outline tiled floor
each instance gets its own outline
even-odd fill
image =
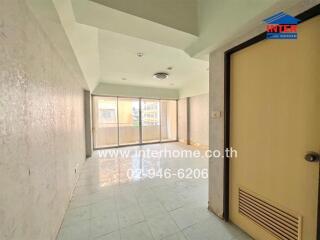
[[[199,159],[185,158],[154,157],[152,158],[135,156],[133,150],[140,149],[158,150],[169,149],[183,150],[188,149],[194,150],[195,148],[178,143],[168,143],[116,149],[120,151],[131,150],[130,156],[106,157],[99,157],[99,152],[95,152],[94,156],[85,163],[79,179],[71,202],[58,236],[58,240],[161,240],[239,240],[250,239],[248,236],[235,227],[222,221],[207,210],[208,179],[180,179],[176,176],[168,179],[157,177],[151,179],[147,177],[136,176],[132,179],[127,177],[127,169],[170,169],[174,172],[181,168],[204,169],[208,167],[208,160],[204,157]]]

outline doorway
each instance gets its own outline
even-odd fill
[[[226,57],[226,147],[232,146],[238,153],[238,157],[225,160],[225,217],[237,225],[256,239],[300,239],[304,240],[319,239],[318,231],[319,225],[317,212],[319,201],[319,162],[309,162],[304,159],[309,151],[320,152],[320,126],[319,122],[320,88],[319,70],[320,54],[320,17],[316,14],[317,8],[296,17],[305,22],[298,25],[298,40],[292,41],[263,40],[266,36],[263,34],[227,52]]]
[[[177,131],[177,100],[165,99],[154,99],[126,97],[93,96],[93,139],[94,149],[98,149],[115,147],[154,143],[177,141],[178,134]]]

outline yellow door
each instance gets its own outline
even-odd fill
[[[267,240],[280,239],[289,239],[316,240],[319,173],[319,162],[309,162],[304,159],[306,152],[311,151],[320,152],[320,15],[298,25],[298,40],[265,40],[250,46],[232,54],[230,61],[230,87],[230,146],[237,150],[238,156],[230,159],[230,191],[229,214],[230,220],[244,230],[255,239]]]

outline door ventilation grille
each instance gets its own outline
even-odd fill
[[[301,218],[296,216],[281,209],[271,204],[264,200],[260,199],[252,194],[245,191],[239,188],[239,212],[249,218],[279,239],[284,240],[300,240]]]

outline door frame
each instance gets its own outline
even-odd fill
[[[230,91],[231,87],[230,80],[230,71],[231,55],[236,52],[255,44],[266,39],[267,32],[264,32],[228,50],[224,54],[224,149],[229,149],[230,145]],[[229,193],[230,181],[230,177],[229,168],[230,170],[229,158],[226,156],[224,156],[224,174],[223,197],[223,217],[225,221],[229,221],[229,206],[230,198]],[[298,15],[295,17],[301,20],[299,24],[316,16],[320,15],[320,4],[319,4]],[[317,233],[317,240],[320,240],[320,177],[319,175],[318,207],[318,215],[317,220],[318,224]]]

